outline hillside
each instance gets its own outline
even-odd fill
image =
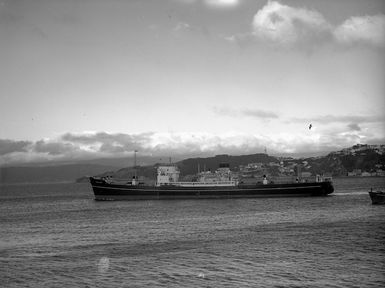
[[[289,171],[299,164],[302,172],[309,172],[313,175],[318,174],[330,174],[334,176],[345,176],[352,171],[360,171],[370,173],[377,173],[385,170],[385,145],[355,145],[355,146],[331,153],[325,156],[302,158],[289,158],[270,156],[266,154],[255,154],[235,156],[227,155],[217,155],[213,157],[201,158],[203,157],[191,158],[176,162],[181,172],[181,176],[193,175],[200,171],[209,170],[213,171],[217,169],[220,163],[229,163],[231,169],[235,171],[239,170],[240,166],[245,166],[250,163],[262,163],[267,172],[274,176],[279,172],[279,168]],[[76,181],[80,182],[89,180],[84,176],[102,175],[100,176],[109,175],[118,178],[130,179],[135,174],[135,170],[122,162],[122,166],[127,168],[118,169],[115,162],[111,161],[115,165],[104,165],[82,162],[70,164],[55,165],[51,163],[49,166],[38,166],[10,167],[0,167],[0,183],[56,182],[71,181]],[[147,179],[155,179],[156,175],[155,164],[154,159],[145,159],[152,164],[146,165],[142,161],[138,161],[141,165],[137,167],[137,175],[141,175]],[[123,159],[127,163],[133,163],[132,159]]]
[[[218,168],[220,163],[229,163],[232,170],[237,170],[240,165],[246,165],[249,163],[262,162],[260,163],[279,162],[279,161],[276,157],[265,154],[259,153],[261,154],[242,155],[238,156],[225,155],[217,155],[213,157],[203,158],[191,158],[181,161],[177,163],[182,175],[196,174],[198,170],[198,163],[200,171],[207,170],[214,171]]]
[[[235,156],[227,155],[217,155],[213,157],[203,158],[191,158],[180,161],[176,163],[181,172],[181,176],[194,175],[200,170],[213,171],[217,169],[220,163],[229,163],[232,170],[235,171],[239,170],[240,166],[245,166],[250,163],[261,163],[266,171],[271,175],[278,175],[279,171],[278,166],[282,168],[293,168],[294,171],[296,166],[301,166],[301,172],[309,172],[313,175],[320,174],[329,174],[333,176],[346,176],[350,171],[359,170],[365,171],[369,173],[374,173],[380,171],[385,171],[385,145],[355,145],[355,146],[331,153],[325,156],[302,158],[280,157],[270,156],[266,154],[256,154]],[[155,179],[155,171],[154,166],[150,166],[140,167],[140,171],[138,171],[138,175],[142,175],[148,178]],[[131,178],[135,170],[125,168],[109,175],[119,178]]]
[[[358,170],[375,173],[378,170],[385,170],[385,145],[361,145],[357,144],[349,148],[344,149],[340,151],[332,152],[325,156],[322,157],[299,159],[308,163],[305,166],[310,173],[319,174],[328,172],[335,176],[346,176],[350,171]]]

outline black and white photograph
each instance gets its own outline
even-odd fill
[[[385,0],[0,0],[0,287],[8,287],[305,287],[385,287]]]

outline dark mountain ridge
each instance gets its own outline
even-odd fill
[[[267,155],[267,154],[260,153],[258,154],[244,155],[236,156],[226,155],[228,154],[217,155],[213,157],[203,158],[191,158],[183,160],[177,163],[182,175],[194,174],[198,172],[198,165],[200,171],[206,170],[207,171],[214,171],[218,168],[220,163],[228,163],[233,171],[234,170],[238,169],[240,165],[246,165],[249,163],[262,162],[260,163],[279,162],[279,161],[276,157]]]

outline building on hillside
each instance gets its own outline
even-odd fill
[[[301,172],[301,177],[303,178],[307,178],[312,176],[312,173],[311,172],[303,171],[305,172]]]
[[[385,177],[385,171],[381,169],[377,169],[379,170],[376,170],[376,176]]]

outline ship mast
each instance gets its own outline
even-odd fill
[[[134,167],[135,179],[137,179],[137,170],[136,157],[136,153],[139,151],[135,150],[134,151]]]

